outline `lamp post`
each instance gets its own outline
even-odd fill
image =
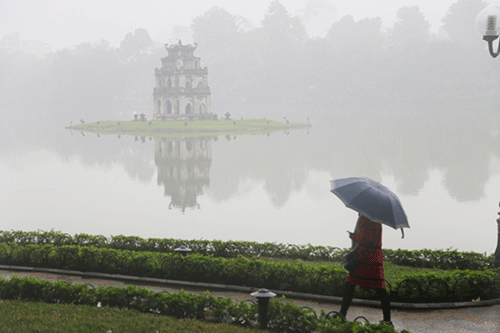
[[[496,221],[497,221],[498,233],[497,243],[497,247],[494,254],[494,267],[500,267],[500,212],[498,213],[499,217]],[[499,206],[500,208],[500,204],[499,202]]]
[[[499,41],[496,53],[493,49],[493,42],[499,38],[500,32],[500,6],[490,5],[485,8],[477,15],[476,20],[476,30],[483,36],[483,40],[487,41],[490,55],[495,59],[500,53],[500,43]],[[497,240],[497,246],[494,255],[494,267],[500,267],[500,217],[496,220],[497,222],[498,233]],[[498,214],[500,215],[500,211]]]
[[[493,42],[499,38],[500,30],[500,7],[495,5],[490,5],[485,8],[477,15],[476,20],[476,30],[483,36],[483,40],[488,41],[489,52],[492,57],[495,58],[500,54],[500,42],[498,45],[496,53],[493,49]]]
[[[193,251],[189,248],[183,245],[179,247],[174,250],[175,251],[178,253],[179,253],[183,256],[187,256],[189,252]]]
[[[276,296],[276,294],[264,288],[261,289],[255,292],[251,293],[251,296],[256,297],[258,301],[259,324],[260,329],[266,330],[268,323],[268,311],[270,299]]]

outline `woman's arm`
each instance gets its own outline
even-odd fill
[[[370,221],[365,217],[360,215],[359,220],[359,229],[360,233],[358,234],[354,234],[356,233],[349,232],[349,237],[354,241],[360,244],[367,245],[368,245],[373,242],[375,238],[377,235],[377,230],[372,226],[374,223]]]

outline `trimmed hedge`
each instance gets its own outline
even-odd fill
[[[41,244],[95,246],[101,248],[109,248],[123,250],[155,252],[170,253],[175,253],[175,249],[183,245],[191,248],[193,252],[204,255],[211,255],[228,258],[235,257],[240,254],[246,256],[257,256],[309,260],[340,260],[345,251],[339,248],[307,245],[299,245],[268,243],[227,241],[189,240],[169,239],[151,238],[145,239],[135,236],[126,236],[122,235],[107,237],[100,235],[77,234],[73,236],[55,231],[42,231],[0,231],[0,243],[13,242],[21,245],[34,244]]]
[[[56,231],[42,231],[0,231],[0,243],[16,243],[20,245],[38,244],[94,246],[100,248],[105,248],[121,250],[168,253],[174,253],[176,248],[184,245],[192,249],[193,253],[205,255],[212,255],[216,257],[235,258],[239,255],[250,257],[268,257],[305,260],[310,261],[341,261],[348,249],[342,249],[337,247],[304,245],[231,241],[186,240],[151,238],[145,239],[135,236],[125,236],[121,235],[108,237],[100,235],[77,234],[73,236]],[[481,270],[493,267],[493,254],[489,255],[473,252],[461,252],[452,249],[442,250],[433,250],[425,249],[421,250],[383,249],[385,260],[389,260],[396,264],[414,267],[431,267],[444,269]]]
[[[291,291],[341,297],[344,292],[344,283],[347,272],[341,266],[333,265],[303,266],[300,260],[293,262],[277,263],[255,259],[248,259],[240,255],[235,258],[226,258],[193,254],[186,256],[169,253],[122,250],[95,247],[90,245],[85,246],[69,245],[57,246],[50,244],[41,245],[33,244],[22,246],[15,243],[1,243],[0,248],[0,264],[51,268],[158,278],[198,282],[214,283]],[[490,299],[500,295],[500,269],[485,269],[481,271],[465,270],[451,270],[440,273],[403,273],[394,281],[387,281],[388,290],[393,301],[406,302],[427,302],[470,301],[477,298]],[[360,298],[376,299],[375,293],[371,291],[357,290],[355,295]]]
[[[258,307],[256,303],[250,303],[242,301],[236,302],[229,298],[217,298],[206,293],[199,295],[184,292],[170,293],[155,292],[133,286],[128,286],[124,288],[110,286],[95,288],[82,284],[72,284],[66,281],[51,282],[47,280],[41,280],[31,277],[24,277],[12,276],[10,281],[0,277],[0,294],[3,299],[38,301],[49,303],[71,303],[80,305],[105,306],[133,309],[141,312],[172,316],[178,318],[191,318],[219,322],[223,322],[254,327],[258,326]],[[346,333],[350,332],[363,333],[392,333],[397,332],[394,328],[386,325],[343,321],[322,310],[319,314],[315,311],[310,309],[303,309],[292,303],[272,299],[269,306],[268,317],[269,321],[268,330],[276,332],[291,332]],[[404,329],[401,333],[411,333]]]
[[[399,250],[383,249],[385,259],[399,265],[415,267],[449,269],[474,270],[480,270],[493,267],[493,254],[487,256],[484,254],[473,252],[463,252],[455,249],[439,250],[431,250],[427,249],[417,250],[411,250],[397,249]]]

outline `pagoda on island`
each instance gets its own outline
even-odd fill
[[[198,119],[212,119],[211,113],[210,90],[207,77],[208,73],[207,67],[200,67],[200,58],[194,56],[194,51],[197,47],[197,43],[193,45],[185,45],[179,40],[178,44],[169,45],[165,43],[165,47],[168,52],[168,56],[161,59],[162,65],[161,69],[155,68],[154,109],[153,120],[175,120]]]

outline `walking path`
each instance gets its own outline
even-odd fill
[[[406,329],[413,333],[500,333],[500,300],[474,302],[437,304],[409,304],[393,303],[392,317],[395,328],[399,331]],[[0,265],[0,277],[7,278],[14,274],[21,276],[32,276],[40,279],[53,281],[64,280],[70,280],[74,283],[90,284],[94,287],[109,285],[124,287],[128,285],[135,285],[141,287],[146,287],[150,290],[166,292],[176,292],[182,289],[187,292],[200,293],[207,290],[217,297],[229,297],[236,300],[256,300],[249,294],[257,289],[252,288],[201,283],[192,283],[188,282],[114,275],[106,274],[23,267],[5,266]],[[327,313],[331,311],[339,311],[341,298],[286,292],[277,292],[279,297],[283,294],[288,298],[284,301],[290,301],[302,307],[307,307],[317,310],[324,309]],[[377,302],[358,300],[354,300],[348,314],[348,320],[352,320],[361,315],[374,324],[383,317]]]

